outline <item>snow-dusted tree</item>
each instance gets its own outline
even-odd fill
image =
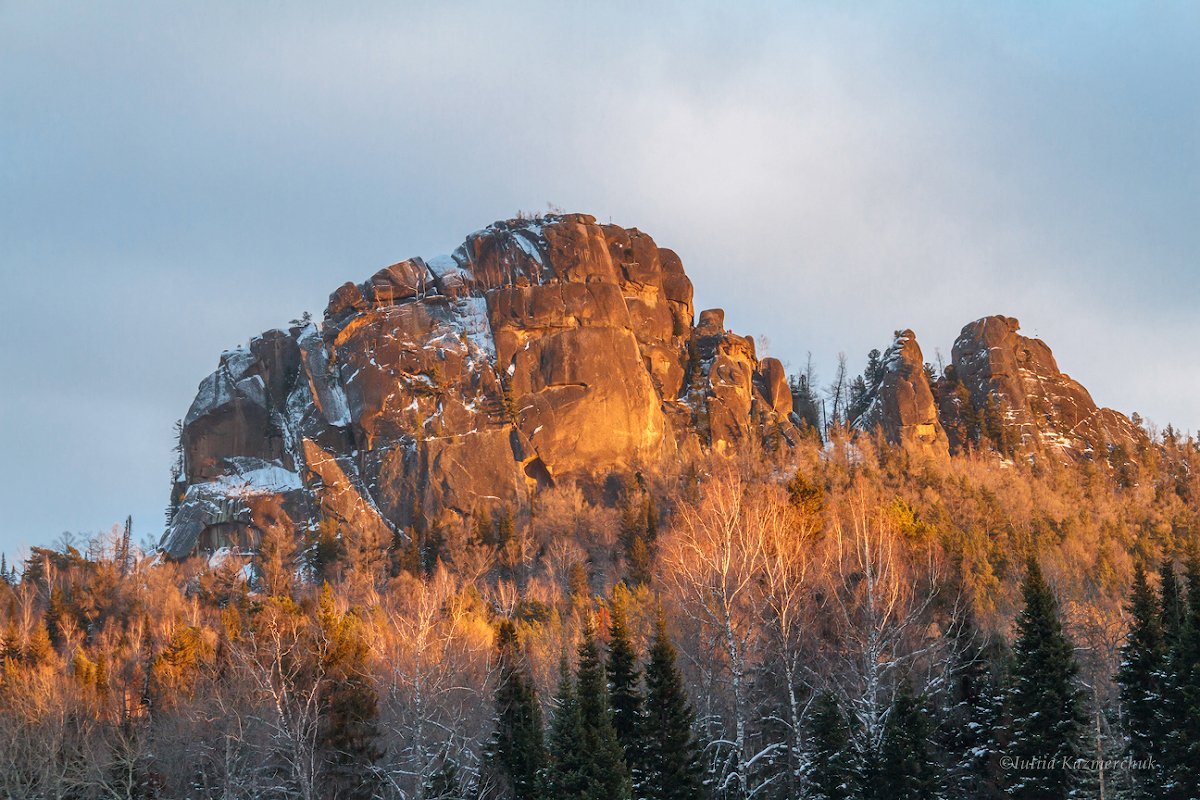
[[[1018,761],[1012,773],[1011,793],[1014,798],[1034,800],[1061,800],[1069,796],[1075,782],[1073,771],[1045,766],[1043,760],[1057,759],[1060,767],[1063,759],[1073,759],[1078,755],[1084,723],[1081,692],[1076,683],[1078,668],[1071,643],[1064,634],[1058,615],[1058,605],[1036,559],[1030,558],[1022,594],[1025,605],[1018,618],[1011,689],[1008,694],[1007,706],[1011,721],[1009,755]]]
[[[1134,578],[1128,608],[1131,621],[1125,644],[1122,649],[1122,662],[1116,677],[1119,684],[1128,740],[1128,755],[1139,761],[1158,755],[1161,735],[1159,720],[1162,709],[1162,671],[1164,664],[1164,650],[1162,630],[1157,600],[1150,586],[1141,562],[1135,566]],[[1136,797],[1149,799],[1161,797],[1161,787],[1156,770],[1140,769],[1131,772]]]

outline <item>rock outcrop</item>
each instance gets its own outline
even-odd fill
[[[472,513],[479,505],[518,504],[540,488],[567,481],[596,489],[612,476],[707,446],[721,451],[751,437],[797,438],[783,367],[774,359],[756,360],[753,340],[726,331],[721,310],[704,311],[693,325],[692,286],[677,255],[638,230],[599,224],[587,215],[557,215],[538,219],[502,221],[472,235],[450,256],[409,259],[380,270],[362,284],[347,283],[332,293],[323,321],[266,333],[222,357],[216,371],[204,380],[182,426],[181,467],[173,492],[174,514],[161,546],[173,558],[201,549],[254,544],[263,528],[259,509],[269,507],[304,529],[324,520],[381,537],[420,521]]]
[[[854,423],[856,427],[868,431],[880,428],[891,443],[936,457],[949,456],[949,443],[939,418],[938,409],[926,370],[923,355],[912,330],[904,330],[897,334],[893,343],[883,355],[874,384],[868,388],[866,411]]]
[[[953,345],[952,364],[938,386],[941,416],[955,449],[961,449],[970,441],[985,437],[1002,450],[1046,451],[1070,457],[1106,458],[1117,447],[1129,454],[1147,439],[1143,431],[1123,415],[1111,409],[1098,407],[1086,389],[1060,370],[1049,347],[1042,340],[1021,336],[1017,319],[993,315],[966,325]]]
[[[695,323],[691,284],[677,255],[642,233],[576,214],[498,222],[472,235],[450,256],[402,261],[333,291],[322,321],[269,332],[222,356],[215,372],[204,380],[181,428],[181,465],[172,492],[173,515],[161,545],[171,558],[223,547],[254,548],[265,531],[282,526],[303,530],[329,524],[383,542],[406,528],[469,515],[482,507],[521,505],[542,488],[569,482],[601,500],[616,477],[707,450],[723,453],[751,440],[777,447],[800,440],[789,381],[779,360],[757,358],[753,339],[728,331],[721,309],[703,310]],[[946,374],[931,383],[915,334],[906,329],[854,385],[855,428],[882,432],[892,444],[936,458],[978,447],[1078,458],[1128,458],[1148,442],[1142,429],[1114,410],[1097,407],[1085,388],[1060,371],[1046,344],[1020,335],[1016,319],[989,316],[963,328]]]

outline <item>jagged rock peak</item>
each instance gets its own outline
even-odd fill
[[[951,433],[952,446],[959,448],[983,434],[1004,452],[1018,448],[1053,451],[1072,457],[1106,457],[1113,448],[1120,447],[1131,453],[1145,438],[1144,432],[1119,412],[1097,406],[1086,388],[1061,371],[1049,347],[1039,339],[1022,336],[1017,318],[990,315],[965,326],[953,345],[951,366],[939,387],[944,424]]]
[[[472,234],[449,256],[410,258],[379,270],[363,283],[345,283],[332,293],[322,323],[268,332],[222,357],[215,373],[204,380],[182,427],[181,466],[171,499],[175,510],[162,545],[172,557],[225,545],[252,546],[264,528],[259,509],[271,507],[271,525],[287,518],[300,529],[326,521],[382,539],[400,529],[472,513],[479,505],[520,504],[539,488],[564,481],[595,488],[611,476],[706,447],[722,450],[750,437],[797,440],[781,364],[757,360],[752,340],[725,330],[721,311],[704,312],[700,326],[693,326],[692,287],[677,255],[638,230],[598,224],[591,215],[567,214],[498,222]]]
[[[925,368],[923,355],[912,330],[898,331],[892,344],[883,355],[868,391],[866,409],[853,424],[860,429],[870,431],[880,427],[890,442],[937,457],[944,457],[949,455],[948,441],[939,419],[937,406]]]

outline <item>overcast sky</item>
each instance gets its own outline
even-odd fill
[[[407,256],[441,254],[490,221],[552,205],[644,230],[680,254],[695,284],[697,308],[722,305],[733,330],[767,338],[768,352],[798,368],[811,350],[824,379],[842,350],[856,369],[900,327],[913,327],[929,360],[949,349],[962,324],[989,313],[1015,315],[1102,404],[1191,430],[1200,428],[1200,262],[1200,3],[1007,4],[747,4],[563,3],[529,4],[382,3],[349,13],[336,3],[0,3],[0,548],[11,555],[69,532],[92,533],[133,515],[135,539],[161,533],[173,428],[222,351],[310,310],[319,316],[332,289]]]

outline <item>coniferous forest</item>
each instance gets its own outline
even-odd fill
[[[411,528],[380,542],[326,519],[301,540],[288,528],[268,529],[256,554],[226,552],[172,562],[131,545],[127,530],[33,550],[21,564],[4,565],[0,594],[0,795],[17,798],[392,798],[529,800],[859,798],[1195,798],[1200,786],[1200,559],[1196,549],[1200,448],[1168,429],[1120,473],[1090,460],[1003,459],[987,446],[940,462],[835,427],[824,442],[812,429],[798,449],[757,448],[626,476],[614,503],[590,504],[575,487],[544,489],[526,506],[479,513],[459,526]]]

